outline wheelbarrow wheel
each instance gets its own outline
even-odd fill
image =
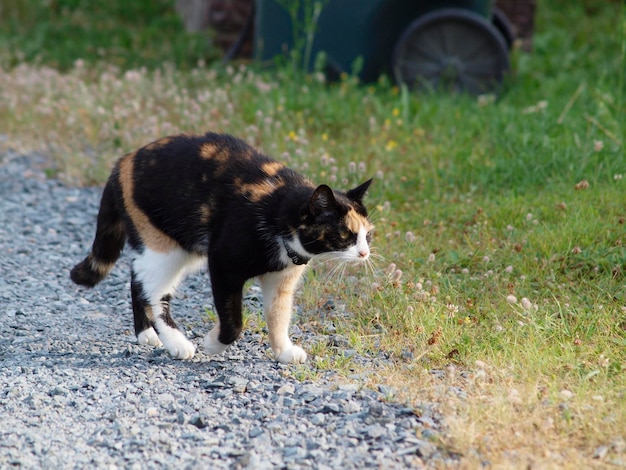
[[[514,28],[510,20],[502,10],[495,5],[492,10],[491,22],[501,34],[509,51],[512,49],[515,39],[515,35]]]
[[[441,9],[422,16],[411,23],[403,33],[395,45],[392,56],[392,70],[396,82],[406,84],[410,89],[421,88],[449,91],[457,91],[478,94],[496,91],[509,68],[508,50],[505,40],[495,26],[477,14],[463,9]]]

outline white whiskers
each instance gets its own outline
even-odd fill
[[[370,251],[370,256],[364,260],[357,260],[346,256],[346,252],[329,252],[319,256],[315,256],[313,259],[317,265],[328,267],[328,270],[324,276],[324,283],[331,283],[336,280],[340,280],[344,278],[347,270],[352,268],[357,269],[362,272],[364,267],[365,276],[376,281],[380,275],[376,268],[376,261],[386,261],[385,258],[374,251]]]

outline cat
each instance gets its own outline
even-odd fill
[[[288,334],[294,291],[308,262],[313,258],[337,260],[346,263],[362,263],[368,260],[373,227],[362,202],[372,178],[344,193],[323,185],[315,186],[301,175],[233,136],[208,132],[203,135],[178,135],[163,138],[126,155],[117,161],[103,191],[97,221],[96,233],[90,254],[70,271],[75,284],[92,287],[102,281],[112,269],[127,241],[132,250],[131,295],[135,332],[139,343],[164,347],[174,359],[189,359],[195,355],[195,347],[177,327],[170,313],[170,302],[174,291],[185,275],[207,265],[218,319],[204,339],[204,350],[210,355],[222,353],[242,332],[242,293],[245,281],[257,277],[261,286],[270,345],[276,360],[283,363],[301,363],[307,359],[306,351],[291,342]]]

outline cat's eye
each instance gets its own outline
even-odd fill
[[[346,241],[350,238],[350,234],[348,231],[344,230],[343,230],[339,232],[339,236],[342,241]]]

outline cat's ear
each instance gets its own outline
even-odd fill
[[[346,194],[349,199],[360,204],[361,204],[366,192],[371,184],[373,180],[371,177],[370,179],[366,181],[357,187],[348,191]]]
[[[332,189],[326,185],[320,185],[315,190],[309,201],[309,209],[311,214],[318,215],[325,211],[336,209],[337,205]]]

